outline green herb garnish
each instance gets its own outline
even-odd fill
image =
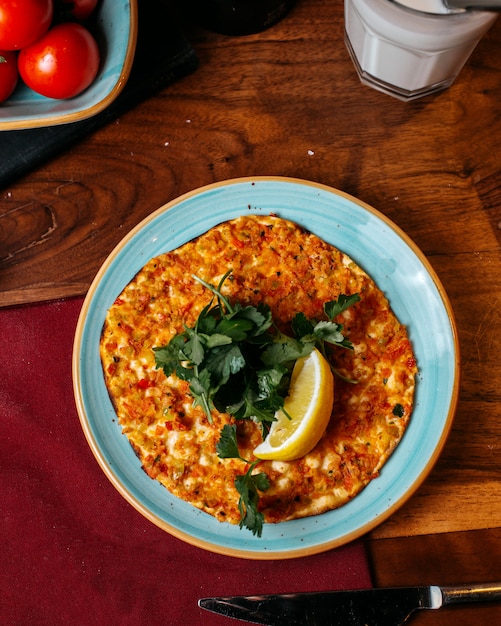
[[[259,424],[264,438],[267,434],[278,410],[282,409],[287,395],[292,370],[296,360],[307,355],[316,347],[327,357],[327,344],[353,350],[352,344],[342,335],[343,326],[334,322],[334,318],[360,299],[358,294],[348,296],[342,295],[324,305],[325,321],[310,320],[302,313],[297,313],[292,320],[293,338],[280,332],[273,322],[270,308],[265,304],[255,306],[232,303],[220,292],[224,283],[231,273],[230,269],[222,278],[217,288],[198,277],[192,277],[212,292],[213,297],[201,312],[193,328],[185,327],[183,331],[172,338],[168,345],[154,348],[156,367],[162,368],[167,376],[173,374],[188,382],[194,405],[203,407],[208,420],[212,423],[211,409],[232,415],[236,419],[250,419]],[[261,535],[263,519],[258,510],[258,491],[268,489],[268,480],[265,474],[251,474],[259,461],[254,461],[245,475],[237,477],[235,484],[240,496],[239,507],[242,523],[255,534]],[[231,426],[224,426],[216,452],[222,458],[240,458],[235,433],[230,433]]]
[[[404,409],[402,405],[398,403],[394,406],[392,413],[394,413],[392,414],[398,417],[403,417],[404,415]]]
[[[266,491],[269,487],[269,479],[265,473],[253,474],[254,469],[260,460],[249,462],[240,455],[237,442],[236,429],[235,425],[226,424],[222,430],[219,442],[216,447],[217,454],[221,458],[238,458],[250,465],[245,474],[236,477],[235,482],[235,486],[240,495],[238,506],[241,515],[240,524],[240,529],[244,526],[253,532],[254,535],[261,536],[264,518],[263,514],[258,509],[259,491]]]

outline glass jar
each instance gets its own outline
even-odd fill
[[[403,0],[396,2],[389,0],[345,0],[345,30],[346,44],[361,81],[367,85],[405,101],[424,96],[449,87],[453,82],[481,38],[493,24],[497,17],[497,13],[481,11],[466,11],[449,13],[439,0]],[[416,10],[416,5],[423,10]]]

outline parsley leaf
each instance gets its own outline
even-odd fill
[[[225,424],[221,432],[219,441],[216,445],[216,452],[220,458],[241,458],[239,452],[237,441],[236,429],[236,425]]]
[[[360,297],[358,293],[356,293],[350,296],[344,294],[340,294],[336,300],[331,301],[324,304],[324,311],[327,316],[331,321],[338,315],[346,310],[354,304],[360,301]]]
[[[397,403],[394,407],[392,412],[395,416],[399,417],[403,417],[405,412],[403,407],[401,404]]]
[[[314,326],[311,321],[307,319],[307,318],[303,312],[298,312],[293,318],[291,323],[292,329],[296,337],[308,337],[313,336]]]
[[[284,335],[280,335],[276,341],[266,347],[261,356],[262,362],[266,365],[271,366],[275,364],[283,364],[293,362],[300,358],[308,355],[314,349],[314,342],[307,340],[303,341],[288,337]]]
[[[239,346],[232,342],[223,346],[219,345],[212,349],[210,353],[210,357],[206,361],[206,367],[210,374],[214,387],[218,387],[228,381],[231,375],[235,374],[241,370],[247,364]]]

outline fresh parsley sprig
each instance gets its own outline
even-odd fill
[[[356,383],[356,381],[342,376],[338,370],[333,366],[329,356],[329,350],[327,345],[353,350],[353,344],[343,336],[343,325],[333,322],[335,318],[360,300],[360,294],[356,293],[351,295],[340,294],[337,299],[324,303],[323,309],[328,321],[315,321],[310,320],[301,312],[296,314],[292,321],[292,328],[295,335],[301,342],[306,343],[312,342],[323,355],[329,363],[334,374],[348,382]]]
[[[226,424],[222,430],[219,442],[216,446],[217,455],[221,458],[237,458],[250,465],[245,474],[237,476],[235,480],[235,486],[240,495],[238,506],[241,518],[240,521],[240,528],[245,527],[252,531],[253,534],[261,537],[264,519],[263,514],[258,510],[259,494],[260,491],[266,491],[270,485],[268,477],[264,472],[253,474],[254,469],[259,462],[259,460],[251,462],[243,458],[239,453],[236,432],[236,425]]]
[[[189,382],[189,387],[195,406],[201,405],[212,423],[211,409],[215,408],[221,412],[230,413],[238,419],[250,418],[261,424],[265,436],[277,410],[281,409],[288,389],[291,368],[294,362],[311,351],[312,345],[280,335],[274,331],[270,307],[264,304],[243,306],[239,303],[232,304],[221,292],[222,285],[232,271],[228,271],[222,278],[217,289],[197,276],[192,277],[213,293],[213,297],[201,312],[193,328],[185,327],[183,332],[172,338],[168,345],[154,348],[156,365],[162,368],[167,376],[173,374]],[[280,356],[272,356],[276,349],[280,352]]]

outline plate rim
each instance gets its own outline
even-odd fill
[[[343,191],[324,184],[293,177],[279,176],[246,176],[210,183],[182,194],[165,203],[143,219],[122,238],[107,257],[96,274],[85,297],[78,319],[73,343],[72,364],[73,389],[79,420],[88,444],[99,465],[109,480],[126,501],[148,520],[171,535],[187,543],[211,552],[223,555],[254,560],[280,560],[314,555],[346,544],[366,534],[384,522],[408,501],[421,486],[435,465],[442,451],[450,432],[458,404],[460,383],[460,356],[457,326],[451,303],[438,275],[425,255],[410,237],[388,217],[367,203]],[[451,395],[446,418],[436,446],[426,464],[412,482],[411,486],[378,516],[342,536],[320,544],[281,551],[265,551],[238,549],[213,543],[180,530],[158,516],[132,494],[110,467],[92,432],[83,401],[80,384],[80,358],[81,342],[88,312],[99,284],[118,255],[143,229],[171,208],[188,200],[193,197],[218,188],[259,182],[268,182],[307,186],[341,197],[369,212],[393,231],[414,253],[427,272],[438,293],[449,323],[455,357]]]

